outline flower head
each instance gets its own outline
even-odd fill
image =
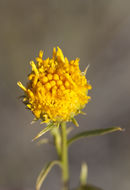
[[[43,59],[43,51],[39,51],[39,57],[36,58],[36,65],[32,60],[30,63],[32,70],[28,77],[29,82],[27,84],[25,88],[20,81],[18,84],[25,93],[25,97],[23,100],[28,108],[31,110],[37,119],[41,119],[47,123],[51,121],[53,122],[70,121],[74,116],[78,114],[83,107],[87,104],[90,99],[91,98],[87,95],[89,90],[91,89],[91,85],[87,81],[85,76],[85,72],[81,72],[79,68],[79,58],[69,61],[63,54],[61,49],[57,46],[57,52],[55,48],[53,50],[53,54],[52,58]]]

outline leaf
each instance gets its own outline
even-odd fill
[[[123,129],[119,127],[111,127],[113,128],[99,129],[87,131],[85,131],[76,135],[70,139],[68,141],[68,145],[69,145],[77,140],[78,140],[82,138],[93,136],[103,135],[117,131],[123,131]]]
[[[79,190],[103,190],[99,188],[91,185],[85,185],[87,186],[83,186],[78,189]]]
[[[33,141],[39,138],[40,137],[44,134],[52,129],[53,129],[54,126],[52,122],[51,124],[50,124],[45,128],[41,131],[40,130],[40,134],[39,132],[36,137],[34,137],[32,141]]]
[[[72,190],[103,190],[100,188],[95,186],[89,185],[84,185],[86,186],[82,186],[78,188]]]
[[[87,165],[84,161],[81,166],[80,178],[80,182],[81,186],[85,186],[87,183],[88,169]]]
[[[79,125],[75,118],[74,117],[71,119],[73,123],[76,127],[79,127]]]
[[[85,72],[82,72],[83,75],[87,75],[86,74],[90,66],[89,64],[88,64],[84,71]]]
[[[54,165],[58,165],[61,166],[61,165],[60,161],[56,160],[54,161],[52,161],[47,164],[41,171],[37,179],[36,184],[36,190],[40,190],[42,184],[50,171]]]

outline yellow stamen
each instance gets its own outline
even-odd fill
[[[32,67],[32,71],[34,71],[37,76],[39,73],[35,64],[32,60],[30,63],[30,64]]]
[[[26,92],[27,91],[26,87],[24,87],[22,83],[20,81],[18,82],[17,83],[17,84],[20,88]]]

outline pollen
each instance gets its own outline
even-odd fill
[[[25,95],[23,100],[27,107],[27,108],[31,110],[35,117],[35,118],[43,120],[45,122],[55,122],[70,121],[73,117],[81,112],[80,110],[85,107],[85,105],[92,99],[88,95],[88,90],[92,90],[92,86],[88,82],[85,76],[86,73],[82,72],[79,67],[79,58],[69,61],[63,54],[62,50],[58,46],[56,51],[54,47],[52,57],[44,59],[43,56],[43,51],[40,51],[38,57],[36,57],[36,64],[33,60],[30,63],[32,70],[28,77],[28,81],[26,87],[20,82],[17,83],[19,87],[23,90]]]

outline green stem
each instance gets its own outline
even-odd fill
[[[60,128],[56,128],[51,131],[54,138],[54,141],[57,153],[59,158],[61,159],[61,135],[59,129]]]
[[[61,153],[61,139],[60,134],[57,133],[57,135],[55,139],[56,149],[57,149],[57,153],[60,159]]]
[[[63,121],[61,124],[61,131],[62,135],[61,133],[62,139],[62,153],[61,151],[62,157],[62,175],[63,183],[64,185],[63,190],[68,190],[68,184],[69,176],[68,161],[68,153],[67,140],[66,125],[65,121],[64,123]]]

